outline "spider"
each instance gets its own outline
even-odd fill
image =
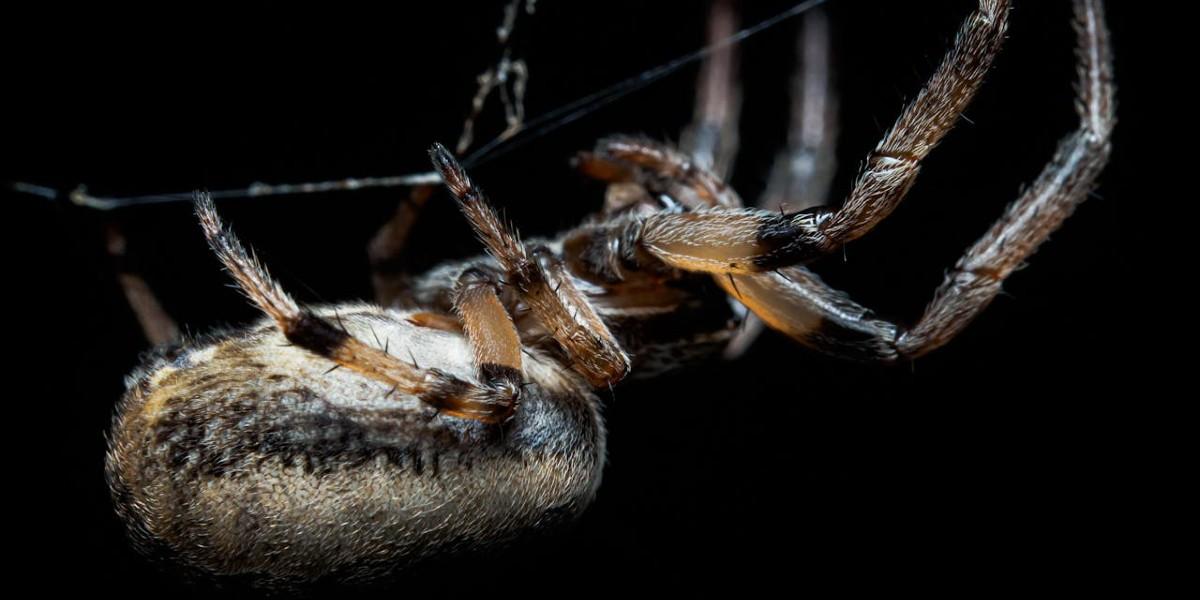
[[[1099,2],[1076,1],[1080,38],[1080,129],[1067,138],[1039,178],[955,267],[917,324],[907,330],[879,318],[814,276],[804,265],[834,252],[878,223],[902,200],[924,158],[954,123],[975,92],[1003,39],[1008,2],[985,0],[966,21],[946,59],[866,162],[849,197],[837,209],[788,201],[816,187],[799,157],[812,159],[813,141],[797,135],[760,209],[748,209],[720,177],[733,146],[727,128],[730,100],[714,93],[680,149],[640,138],[610,137],[577,159],[580,170],[609,184],[603,211],[580,227],[545,240],[520,238],[446,149],[434,145],[430,156],[489,255],[445,264],[411,280],[383,277],[381,303],[302,307],[254,260],[203,197],[196,210],[212,248],[246,295],[269,317],[254,326],[165,348],[134,373],[114,427],[108,469],[118,509],[141,544],[199,571],[292,581],[327,577],[360,580],[430,557],[498,543],[575,518],[597,492],[605,442],[596,393],[627,377],[645,377],[720,353],[736,354],[757,331],[753,318],[821,352],[891,363],[910,360],[943,345],[992,300],[1001,283],[1084,198],[1106,161],[1113,106],[1106,35]],[[715,59],[706,72],[713,79],[730,76]]]

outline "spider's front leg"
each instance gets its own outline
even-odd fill
[[[1074,4],[1080,56],[1077,110],[1081,126],[1061,141],[1054,155],[1032,185],[1010,206],[992,228],[964,253],[938,289],[919,321],[908,330],[877,318],[844,294],[828,287],[803,267],[789,267],[770,274],[730,275],[724,286],[772,327],[824,352],[863,359],[889,361],[920,356],[946,344],[989,304],[999,292],[1003,281],[1085,200],[1110,155],[1110,135],[1115,122],[1115,92],[1112,79],[1111,55],[1101,0],[1076,0]]]
[[[343,367],[389,385],[396,391],[416,397],[447,415],[490,423],[502,423],[514,413],[520,396],[521,372],[520,347],[512,321],[502,307],[485,275],[472,271],[465,272],[456,287],[455,308],[464,319],[464,327],[473,350],[482,384],[464,380],[437,369],[423,369],[354,337],[339,325],[298,305],[222,223],[209,196],[199,195],[196,202],[196,212],[210,246],[249,299],[273,320],[289,342],[333,362],[333,368]]]
[[[1007,24],[1008,0],[981,0],[978,9],[969,16],[958,33],[952,49],[913,102],[908,106],[868,158],[847,200],[837,209],[812,208],[791,215],[758,209],[717,209],[681,214],[657,214],[646,217],[638,241],[640,246],[660,260],[676,268],[720,274],[740,274],[764,272],[812,260],[864,235],[893,211],[914,182],[922,160],[950,130],[973,97],[999,49]]]
[[[435,144],[431,150],[431,158],[474,230],[503,271],[507,284],[511,285],[542,326],[555,340],[571,362],[573,368],[596,387],[608,386],[622,379],[630,371],[630,360],[590,303],[574,285],[558,260],[552,253],[536,250],[530,253],[513,230],[502,221],[450,152],[440,144]]]

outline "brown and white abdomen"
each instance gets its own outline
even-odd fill
[[[361,579],[399,569],[424,558],[496,544],[576,516],[591,501],[599,483],[604,457],[604,432],[595,397],[584,382],[554,361],[531,351],[524,364],[526,385],[517,415],[502,427],[440,415],[428,405],[377,382],[292,345],[268,322],[247,330],[162,354],[133,375],[114,422],[106,468],[116,508],[141,548],[205,573],[281,581],[306,581],[318,578]],[[391,354],[471,381],[475,378],[470,348],[460,334],[412,325],[403,313],[362,306],[342,307],[337,318],[357,339],[376,341]]]

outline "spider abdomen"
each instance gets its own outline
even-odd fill
[[[604,453],[604,433],[595,398],[581,381],[552,360],[530,352],[522,403],[514,418],[502,426],[443,416],[418,399],[393,392],[387,386],[289,344],[277,329],[266,323],[228,336],[162,354],[133,376],[115,419],[106,467],[115,502],[138,545],[207,575],[245,575],[255,580],[308,581],[320,578],[362,579],[388,572],[430,557],[495,545],[574,516],[589,504],[599,483]],[[461,334],[411,325],[400,312],[356,306],[339,308],[336,317],[355,337],[375,341],[394,355],[465,378],[472,378],[471,352]]]

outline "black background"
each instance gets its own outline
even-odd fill
[[[1135,29],[1130,3],[1110,2],[1120,106],[1113,161],[1094,197],[1006,284],[1006,292],[953,344],[909,366],[888,368],[824,359],[776,335],[765,335],[745,359],[620,386],[604,408],[610,432],[609,461],[599,498],[577,526],[550,540],[413,579],[420,591],[622,589],[634,580],[657,585],[786,583],[790,588],[947,585],[964,577],[970,586],[1126,579],[1142,531],[1148,476],[1146,388],[1134,256],[1143,234],[1128,218],[1143,202],[1134,177],[1147,100],[1135,62],[1147,35]],[[425,171],[429,143],[455,141],[479,72],[496,59],[500,3],[444,2],[382,9],[308,8],[271,4],[224,10],[166,5],[73,12],[15,11],[8,20],[7,161],[4,178],[116,196]],[[129,551],[102,484],[103,437],[123,380],[146,346],[101,250],[104,220],[121,222],[149,280],[177,320],[193,332],[255,318],[208,253],[187,205],[153,206],[102,214],[22,195],[5,196],[36,294],[18,311],[18,325],[34,325],[34,361],[51,373],[9,406],[16,469],[6,491],[27,508],[14,514],[26,576],[49,589],[85,584],[99,593],[184,594],[188,592]],[[1074,127],[1072,33],[1069,2],[1016,2],[1005,49],[968,116],[929,159],[908,200],[877,230],[816,267],[828,280],[884,314],[911,323],[960,252],[981,233],[1049,157],[1058,138]],[[535,116],[700,47],[704,42],[704,4],[542,1],[518,26],[531,73],[527,108]],[[971,1],[881,2],[831,0],[841,135],[833,202],[845,194],[858,163],[937,64]],[[571,172],[566,159],[606,133],[638,133],[673,141],[690,117],[696,68],[689,68],[471,172],[527,236],[568,228],[600,205],[603,189]],[[370,298],[365,244],[403,192],[386,190],[227,202],[221,211],[298,297],[315,302]],[[790,21],[744,43],[742,149],[731,184],[754,200],[783,137],[796,22]],[[444,194],[423,213],[409,256],[414,270],[479,251],[473,237]],[[787,2],[757,2],[743,11],[746,24],[777,13]],[[479,122],[484,140],[500,129],[495,107]]]

